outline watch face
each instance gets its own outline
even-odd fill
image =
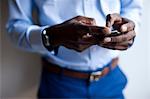
[[[46,30],[43,30],[43,34],[42,32],[43,36],[43,41],[45,46],[50,46],[49,40],[49,36],[46,34]]]

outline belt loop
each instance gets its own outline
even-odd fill
[[[111,64],[110,68],[111,72],[115,67],[117,67],[119,59],[119,57],[115,57],[117,58],[112,59],[111,63],[110,66]]]
[[[109,70],[110,72],[112,70],[112,66],[113,60],[112,60],[108,63],[110,64],[108,64],[104,67],[103,68],[103,69],[107,67]]]
[[[89,74],[88,79],[86,79],[87,85],[88,86],[89,86],[91,82],[90,79],[91,74],[90,76]]]

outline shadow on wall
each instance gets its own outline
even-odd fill
[[[31,53],[25,52],[15,48],[10,42],[8,39],[8,37],[5,29],[5,25],[7,20],[8,14],[8,9],[7,0],[2,0],[1,5],[2,5],[1,7],[2,11],[3,11],[1,20],[2,38],[2,68],[1,72],[2,76],[2,96],[3,98],[14,97],[31,97],[35,98],[39,82],[40,73],[41,67],[40,57],[38,55]]]

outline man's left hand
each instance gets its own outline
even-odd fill
[[[119,35],[113,36],[110,34],[106,37],[105,37],[103,42],[105,43],[101,43],[100,46],[111,49],[116,50],[125,50],[132,46],[132,45],[134,41],[134,37],[135,39],[136,34],[134,30],[135,26],[134,22],[128,19],[122,17],[118,14],[114,13],[116,14],[111,14],[107,15],[106,22],[106,26],[110,28],[114,28],[113,29],[118,31],[121,32]]]

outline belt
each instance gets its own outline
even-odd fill
[[[87,79],[90,81],[97,81],[102,77],[106,75],[116,67],[117,67],[119,59],[118,57],[113,59],[112,59],[111,63],[107,66],[105,67],[101,70],[93,72],[88,73],[86,72],[77,71],[65,68],[63,68],[55,64],[53,64],[49,62],[45,59],[42,59],[42,63],[44,70],[45,70],[51,73],[61,74],[67,76],[76,78]]]

